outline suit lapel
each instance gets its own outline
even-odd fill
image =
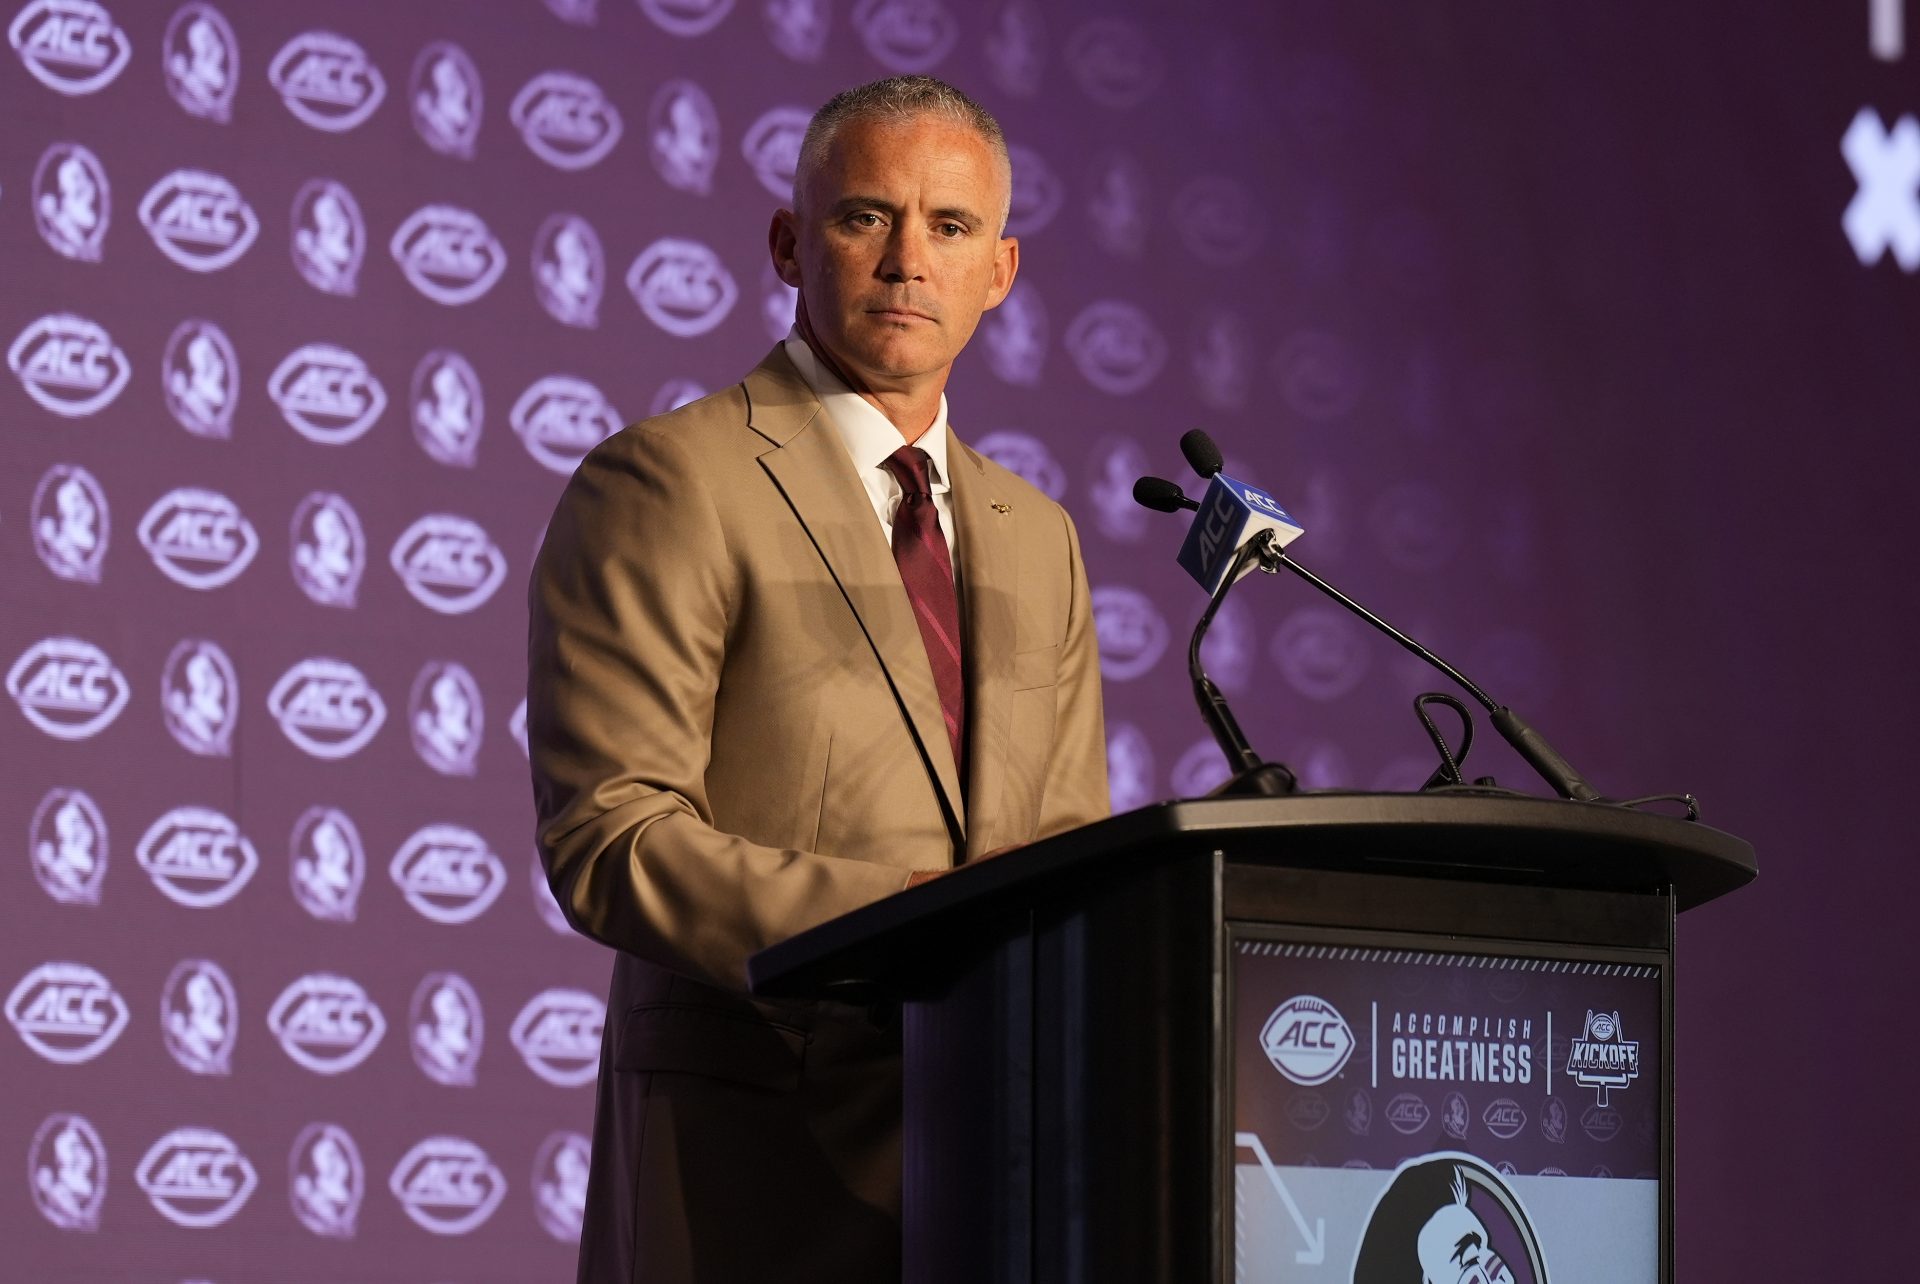
[[[967,835],[967,856],[974,859],[998,845],[993,828],[1004,786],[1016,625],[1017,564],[1012,513],[993,507],[1003,498],[991,492],[982,461],[974,451],[954,438],[949,440],[950,481],[964,599],[963,630],[968,718],[968,794],[976,818]]]
[[[958,844],[966,837],[965,809],[956,767],[931,669],[898,570],[873,513],[871,503],[840,440],[821,416],[820,405],[779,347],[746,379],[750,426],[775,445],[759,458],[807,531],[873,647],[935,779]]]

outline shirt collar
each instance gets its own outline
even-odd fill
[[[791,329],[782,346],[800,375],[819,400],[827,420],[858,470],[877,469],[904,443],[903,434],[882,412],[849,388],[820,361],[795,326]],[[933,425],[914,444],[926,452],[930,461],[930,491],[938,495],[950,489],[948,462],[948,405],[943,392]]]

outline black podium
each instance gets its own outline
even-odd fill
[[[850,914],[755,956],[749,969],[756,992],[901,1004],[905,1046],[904,1277],[913,1284],[1388,1279],[1440,1242],[1459,1270],[1478,1254],[1519,1284],[1672,1280],[1674,915],[1746,884],[1756,873],[1749,845],[1703,825],[1596,804],[1461,793],[1199,800],[1151,806],[1004,855]]]

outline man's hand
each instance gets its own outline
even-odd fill
[[[933,870],[916,870],[910,872],[908,881],[904,890],[909,890],[952,872],[952,869],[937,869]],[[1017,843],[1000,847],[986,853],[967,864],[974,865],[1019,849],[1026,845]]]

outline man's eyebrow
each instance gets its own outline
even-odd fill
[[[1462,1236],[1456,1245],[1456,1249],[1450,1260],[1457,1262],[1462,1262],[1468,1247],[1477,1248],[1482,1246],[1481,1236],[1474,1232],[1468,1232]]]
[[[980,217],[972,210],[965,207],[944,207],[933,212],[935,218],[943,220],[949,219],[971,225],[978,225],[981,221]]]
[[[843,214],[858,209],[876,209],[892,214],[899,214],[899,207],[884,198],[873,195],[851,194],[839,200],[833,207],[836,214]]]

